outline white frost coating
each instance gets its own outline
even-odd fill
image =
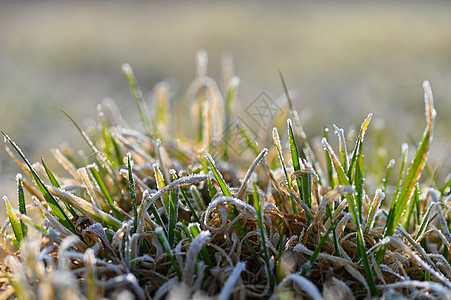
[[[408,155],[407,154],[409,147],[407,143],[403,143],[401,147],[402,151],[403,156],[404,155]]]
[[[197,257],[199,253],[210,238],[212,234],[208,231],[201,231],[199,234],[191,244],[189,249],[186,255],[186,261],[184,270],[183,281],[189,286],[191,286],[193,278],[195,271],[195,265],[197,261]]]
[[[256,158],[253,162],[251,166],[249,168],[247,172],[240,188],[236,195],[237,195],[237,198],[241,198],[244,196],[244,192],[246,188],[251,175],[258,164],[267,154],[268,153],[268,149],[266,148],[264,148]]]
[[[201,49],[197,52],[196,60],[197,70],[197,77],[205,77],[207,76],[207,72],[208,56],[205,50]]]
[[[233,291],[233,288],[240,277],[241,272],[245,269],[246,264],[243,262],[239,262],[235,267],[232,273],[227,280],[224,285],[220,294],[217,299],[218,300],[225,300],[229,299]]]
[[[431,88],[429,81],[425,80],[423,83],[424,92],[425,108],[425,112],[427,120],[428,120],[428,126],[431,125],[429,122],[432,121],[432,124],[436,116],[436,111],[433,104],[433,96]]]
[[[123,64],[122,64],[121,68],[123,73],[124,73],[128,75],[133,74],[133,73],[132,69],[130,65],[126,63],[125,63]]]
[[[126,155],[127,157],[127,158],[130,163],[130,167],[132,168],[134,167],[134,163],[132,159],[131,153],[129,152],[128,151]]]
[[[236,76],[232,77],[230,81],[229,88],[231,87],[238,88],[238,87],[240,83],[240,78]]]
[[[68,256],[66,255],[66,251],[72,246],[80,241],[75,235],[71,235],[63,239],[63,240],[58,248],[58,269],[67,271],[70,270],[71,263]]]
[[[417,288],[431,290],[444,297],[444,298],[441,299],[449,299],[449,295],[451,294],[451,290],[440,284],[436,282],[430,281],[405,280],[407,281],[404,281],[387,284],[381,285],[376,285],[376,287],[380,289],[399,288]]]
[[[281,289],[290,279],[294,282],[304,291],[312,298],[315,300],[322,300],[323,298],[320,292],[316,286],[310,281],[304,277],[300,275],[295,274],[291,274],[287,276],[286,276],[278,286],[277,289]]]

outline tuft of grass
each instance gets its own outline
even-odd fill
[[[3,272],[0,291],[1,299],[123,299],[170,298],[183,292],[182,299],[209,298],[317,299],[326,298],[392,298],[394,294],[407,298],[441,298],[451,294],[450,177],[443,179],[434,174],[432,165],[421,177],[431,143],[435,114],[430,86],[425,81],[426,128],[410,165],[406,143],[398,163],[379,154],[384,151],[383,132],[378,131],[375,143],[368,143],[371,113],[365,118],[356,137],[346,139],[344,130],[334,125],[339,143],[332,146],[325,127],[321,147],[312,147],[289,96],[285,81],[280,73],[287,102],[287,137],[282,139],[273,123],[272,140],[262,137],[253,138],[244,126],[237,127],[246,148],[236,154],[230,132],[220,132],[234,119],[233,106],[239,103],[237,78],[228,73],[222,93],[213,79],[207,76],[207,55],[200,51],[197,62],[197,75],[184,98],[194,106],[196,138],[173,136],[169,134],[180,117],[172,115],[167,84],[159,83],[155,91],[155,111],[151,115],[129,64],[122,68],[143,122],[144,134],[124,126],[117,114],[104,114],[103,109],[114,110],[111,103],[98,107],[99,126],[84,131],[70,118],[93,152],[85,155],[65,148],[51,150],[61,168],[50,170],[44,161],[31,164],[16,144],[3,132],[5,139],[17,153],[7,150],[26,176],[17,175],[17,210],[5,196],[7,219],[0,231],[0,245],[9,256],[0,265]],[[210,143],[221,136],[225,138],[221,143]],[[355,143],[350,154],[346,145]]]

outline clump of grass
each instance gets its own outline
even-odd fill
[[[93,152],[79,159],[67,147],[51,151],[63,170],[51,171],[43,161],[31,164],[9,136],[2,134],[18,156],[7,150],[26,175],[17,175],[17,203],[5,197],[8,217],[2,228],[0,238],[1,246],[9,255],[2,263],[1,297],[23,299],[123,299],[200,298],[307,298],[320,299],[385,297],[426,298],[447,297],[451,294],[450,235],[450,179],[437,188],[428,187],[420,178],[431,142],[435,113],[429,82],[424,83],[426,115],[426,129],[411,163],[407,163],[407,151],[404,145],[397,180],[389,178],[396,163],[391,159],[383,178],[378,178],[379,185],[372,186],[364,179],[373,173],[365,164],[374,157],[369,149],[363,150],[365,134],[370,125],[371,114],[363,121],[353,149],[349,154],[344,130],[334,125],[339,142],[337,155],[328,139],[327,128],[322,139],[323,148],[311,147],[292,104],[282,77],[290,115],[287,124],[288,140],[282,144],[277,128],[273,128],[273,142],[262,139],[258,144],[268,147],[259,149],[244,130],[238,130],[251,149],[238,155],[230,147],[230,132],[226,132],[224,140],[211,149],[211,144],[232,119],[232,104],[237,96],[238,78],[230,76],[223,97],[213,80],[207,76],[205,52],[198,59],[198,75],[187,94],[197,107],[199,131],[195,141],[169,136],[167,125],[176,122],[170,112],[165,85],[159,85],[156,108],[162,115],[151,118],[130,66],[125,64],[123,69],[143,122],[144,133],[123,126],[111,102],[98,106],[99,127],[86,131],[76,126]]]

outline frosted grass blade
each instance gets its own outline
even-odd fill
[[[133,229],[133,233],[137,233],[136,232],[138,225],[138,218],[137,205],[135,187],[135,182],[134,182],[132,170],[133,166],[133,162],[131,158],[131,154],[127,153],[128,170],[129,184],[130,197],[131,197],[132,204],[134,216]]]
[[[216,179],[224,196],[231,197],[233,197],[227,185],[219,171],[218,171],[212,158],[209,154],[204,154],[207,159],[209,163],[214,176]],[[239,234],[243,237],[247,234],[243,228],[243,226],[241,220],[237,220],[234,224]],[[232,221],[237,217],[238,213],[238,212],[235,206],[233,206],[233,210],[231,213],[230,218]],[[255,253],[255,250],[250,242],[246,239],[246,244],[249,248],[249,250],[253,253]]]
[[[17,191],[19,208],[19,212],[24,215],[26,215],[26,206],[24,193],[22,180],[22,175],[18,174],[16,177],[17,183]],[[24,222],[25,221],[19,220],[22,231],[24,237],[26,237],[27,233],[27,227]]]
[[[41,161],[47,175],[52,185],[58,188],[60,188],[60,186],[57,180],[51,171],[49,170],[44,161],[42,157],[41,160]],[[70,204],[65,202],[65,205],[69,212],[71,213],[72,217],[76,217],[77,215],[73,208],[72,208]]]
[[[374,280],[373,273],[371,269],[366,251],[360,219],[358,215],[356,207],[355,198],[353,194],[349,193],[344,193],[347,200],[348,206],[357,229],[357,239],[358,251],[363,263],[365,271],[366,277],[367,282],[372,296],[377,296],[377,291],[376,286]],[[322,141],[330,157],[333,164],[339,180],[339,184],[346,186],[350,186],[350,183],[346,174],[334,152],[331,146],[330,146],[325,138],[323,138]]]
[[[295,140],[292,127],[292,123],[290,119],[287,120],[288,133],[290,144],[290,148],[292,159],[293,167],[295,172],[301,170],[300,165],[298,153],[298,151]],[[300,195],[302,195],[302,183],[301,178],[297,177],[296,176],[296,181]],[[294,214],[297,214],[297,209],[295,205],[293,208]],[[312,207],[310,203],[306,203],[308,207]],[[302,200],[306,201],[306,198]]]
[[[7,212],[10,222],[12,228],[18,244],[20,244],[24,237],[24,234],[22,230],[22,227],[19,221],[16,216],[13,212],[9,201],[5,195],[3,198],[4,199],[7,210]]]
[[[136,79],[131,66],[128,64],[122,64],[122,71],[125,76],[130,89],[132,95],[137,104],[138,109],[144,128],[150,136],[154,136],[154,129],[149,118],[149,114],[145,103],[143,97],[143,93],[139,88],[137,84]]]
[[[264,253],[264,257],[266,266],[267,275],[269,279],[271,289],[273,289],[274,285],[274,278],[272,274],[270,262],[269,260],[268,249],[266,245],[266,234],[264,226],[262,219],[262,213],[257,190],[257,186],[255,182],[253,182],[253,199],[254,207],[256,211],[257,215],[257,220],[262,244],[262,248]]]
[[[64,226],[75,234],[76,233],[74,225],[72,223],[63,210],[59,205],[55,198],[51,195],[47,188],[38,176],[32,167],[28,160],[18,146],[12,141],[10,137],[3,132],[1,132],[6,140],[7,140],[16,151],[26,164],[33,177],[35,181],[37,186],[42,194],[44,198],[52,210],[52,211],[58,218]]]
[[[433,97],[429,82],[425,81],[423,84],[424,91],[426,118],[427,125],[423,134],[423,137],[419,145],[414,158],[408,170],[400,191],[398,196],[393,199],[395,206],[390,209],[386,224],[384,231],[384,236],[392,236],[399,222],[407,202],[411,197],[414,191],[415,186],[419,179],[426,160],[427,155],[432,138],[432,134],[436,113],[433,103]],[[388,245],[383,245],[380,249],[377,255],[377,262],[380,263],[384,255]]]

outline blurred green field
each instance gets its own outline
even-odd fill
[[[299,92],[294,104],[303,113],[305,129],[310,136],[321,134],[323,126],[332,127],[333,123],[345,128],[359,123],[371,111],[376,118],[384,119],[388,135],[400,142],[409,142],[410,134],[416,142],[424,125],[424,115],[422,81],[427,78],[431,83],[435,97],[438,114],[431,159],[449,167],[449,161],[444,163],[450,151],[451,69],[451,3],[443,1],[413,2],[310,2],[293,3],[223,2],[112,2],[43,2],[0,3],[0,129],[11,135],[33,161],[42,156],[49,157],[49,149],[67,141],[73,145],[83,145],[81,137],[59,110],[64,110],[82,125],[86,125],[85,121],[96,116],[96,106],[103,98],[110,97],[117,102],[128,122],[138,124],[138,114],[120,69],[122,63],[127,62],[132,65],[143,92],[150,100],[154,83],[167,79],[171,87],[173,103],[179,103],[195,72],[194,57],[199,48],[205,49],[209,55],[209,73],[220,80],[220,59],[223,52],[233,54],[237,74],[241,79],[238,101],[244,106],[264,91],[274,99],[283,93],[277,71],[278,67],[282,70],[290,88]],[[0,150],[0,171],[2,194],[14,189],[13,179],[17,169],[4,152]],[[393,155],[399,155],[401,149],[392,149]],[[188,115],[181,115],[180,120],[189,119]]]

